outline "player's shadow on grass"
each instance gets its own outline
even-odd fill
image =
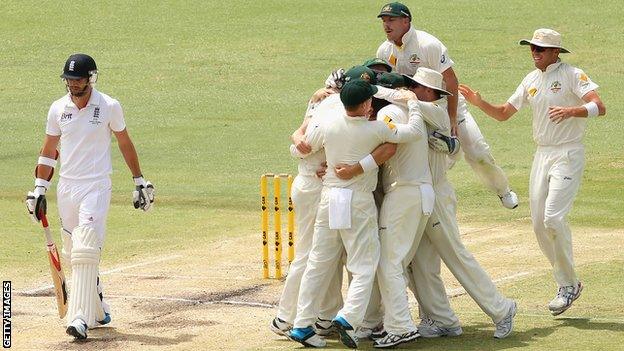
[[[191,341],[198,335],[185,334],[181,334],[174,337],[165,337],[153,335],[139,334],[123,333],[118,331],[112,327],[101,327],[90,329],[87,340],[74,340],[68,344],[64,342],[63,346],[68,347],[65,349],[84,349],[88,344],[88,349],[99,350],[118,350],[122,348],[125,343],[135,343],[139,345],[146,345],[169,346]]]
[[[568,326],[573,327],[577,329],[588,330],[607,331],[624,332],[624,323],[610,322],[606,322],[594,321],[590,318],[574,317],[564,317],[562,318],[557,318],[554,320],[562,322],[561,326]]]

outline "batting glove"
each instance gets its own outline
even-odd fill
[[[34,222],[39,222],[43,215],[47,214],[47,201],[45,195],[47,189],[43,186],[36,186],[33,191],[28,191],[25,203],[26,202],[27,209],[31,218]]]
[[[142,176],[133,178],[136,188],[133,192],[133,204],[135,209],[140,209],[144,211],[148,211],[151,208],[154,201],[155,189],[151,182],[145,180]]]

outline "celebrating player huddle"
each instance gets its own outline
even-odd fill
[[[286,280],[277,315],[270,324],[271,331],[309,347],[326,346],[325,338],[337,332],[341,341],[350,348],[356,348],[362,339],[373,339],[375,348],[389,348],[424,337],[459,336],[463,330],[450,306],[440,274],[442,260],[467,292],[493,321],[495,339],[511,335],[517,308],[516,302],[502,295],[487,274],[462,243],[456,218],[455,191],[445,175],[462,148],[466,159],[488,188],[497,194],[505,207],[512,209],[518,207],[518,200],[501,168],[497,166],[486,142],[466,105],[467,100],[498,120],[506,120],[523,105],[530,104],[534,111],[534,134],[538,147],[531,175],[530,201],[532,217],[539,244],[553,266],[559,289],[549,308],[553,316],[562,313],[578,298],[583,287],[574,272],[571,249],[571,233],[565,220],[579,185],[584,161],[581,141],[587,117],[602,115],[606,112],[595,90],[597,86],[580,70],[559,62],[558,53],[564,52],[558,32],[545,29],[537,30],[532,40],[520,44],[530,44],[536,68],[522,83],[506,105],[490,105],[467,86],[459,85],[446,47],[432,35],[412,28],[410,10],[400,2],[383,5],[379,14],[388,40],[379,47],[376,57],[346,71],[335,71],[309,102],[303,124],[292,136],[291,154],[299,159],[299,173],[293,185],[292,194],[299,231],[296,256]],[[417,326],[412,318],[408,302],[408,287],[419,302],[421,323]],[[349,284],[344,302],[340,292],[343,264],[349,273]],[[557,80],[557,91],[549,88],[550,80]]]

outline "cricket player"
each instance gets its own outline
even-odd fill
[[[536,29],[531,40],[521,40],[519,45],[529,45],[535,69],[524,78],[512,96],[503,105],[494,105],[487,102],[476,92],[466,85],[460,86],[461,92],[469,102],[497,120],[506,121],[523,107],[530,106],[533,114],[533,138],[537,146],[531,170],[529,188],[530,207],[533,226],[540,248],[553,267],[555,280],[558,286],[557,294],[547,307],[554,316],[565,312],[579,296],[583,288],[574,269],[571,232],[566,219],[581,183],[584,166],[584,146],[582,142],[588,120],[606,113],[605,106],[596,91],[598,87],[584,71],[561,61],[558,54],[570,52],[561,45],[561,35],[553,29]]]
[[[295,214],[295,219],[298,230],[295,258],[291,263],[279,304],[277,316],[271,322],[270,329],[278,335],[286,336],[292,327],[295,318],[300,285],[302,276],[306,267],[311,247],[317,210],[320,201],[322,186],[321,178],[317,176],[319,169],[324,169],[323,165],[326,161],[324,148],[310,154],[311,148],[300,141],[301,137],[305,138],[305,128],[313,117],[319,118],[330,117],[344,113],[344,108],[337,92],[317,91],[310,100],[302,125],[292,136],[294,144],[290,147],[292,156],[299,159],[298,174],[293,183],[292,190],[293,205],[296,209]],[[343,302],[341,293],[342,281],[342,264],[334,266],[334,272],[328,289],[324,296],[314,328],[319,336],[329,336],[333,331],[331,321],[342,306]],[[304,153],[298,150],[296,144],[304,148]]]
[[[348,181],[340,180],[333,171],[336,164],[362,162],[364,171],[377,169],[378,165],[371,153],[378,145],[387,142],[408,142],[419,136],[415,123],[420,117],[418,110],[410,110],[410,123],[403,126],[396,126],[379,121],[369,121],[372,97],[377,91],[376,87],[361,79],[349,80],[342,88],[340,98],[345,107],[345,113],[325,124],[309,126],[308,140],[314,152],[324,146],[329,170],[324,178],[320,204],[318,209],[312,248],[299,292],[297,316],[289,338],[311,347],[325,347],[325,340],[316,335],[312,325],[316,319],[319,299],[318,292],[326,290],[328,285],[327,272],[335,268],[344,247],[347,255],[347,269],[353,276],[344,305],[332,322],[338,329],[343,343],[352,348],[357,347],[358,340],[355,336],[355,329],[362,321],[369,299],[379,257],[379,247],[377,213],[372,194],[377,178],[376,172],[367,172]],[[414,98],[413,94],[404,93],[406,100]]]
[[[447,163],[445,154],[430,149],[428,157],[435,193],[435,200],[432,213],[426,225],[425,234],[421,240],[410,267],[411,286],[420,304],[421,314],[427,316],[418,328],[420,334],[425,337],[461,335],[462,331],[457,318],[450,307],[444,286],[440,276],[440,256],[456,278],[480,307],[491,317],[496,327],[495,338],[506,338],[513,330],[513,321],[516,311],[516,303],[502,296],[497,290],[491,279],[461,242],[459,231],[456,220],[456,201],[453,188],[446,178]],[[427,116],[427,125],[434,127],[436,131],[443,134],[450,133],[450,125],[444,99],[440,99],[443,85],[442,75],[434,70],[420,67],[411,79],[411,85],[419,100],[430,103],[422,103],[423,116]],[[428,319],[435,320],[438,324],[427,323]]]
[[[57,187],[57,204],[62,226],[63,256],[71,264],[73,273],[67,317],[67,333],[77,339],[85,339],[89,327],[111,323],[110,308],[103,299],[102,285],[98,275],[98,270],[106,229],[106,221],[111,199],[111,134],[115,134],[120,150],[133,177],[135,186],[133,197],[134,207],[145,211],[151,208],[154,198],[154,186],[143,178],[136,151],[127,131],[122,109],[118,101],[96,90],[94,86],[97,79],[97,67],[93,58],[85,54],[74,54],[67,59],[61,76],[69,93],[52,103],[48,113],[45,137],[36,168],[35,189],[27,195],[27,206],[31,215],[38,221],[46,211],[47,204],[45,195],[51,184],[51,180],[58,157],[57,147],[60,141],[60,177]]]
[[[424,67],[436,70],[443,75],[447,90],[452,94],[448,98],[448,110],[451,123],[452,134],[459,138],[466,160],[489,189],[498,195],[504,207],[511,209],[518,207],[517,195],[509,187],[508,179],[501,168],[496,164],[489,147],[473,117],[469,112],[463,99],[458,99],[457,92],[458,80],[452,67],[454,63],[450,57],[445,46],[435,37],[428,33],[415,29],[411,24],[412,16],[408,7],[401,3],[393,2],[383,6],[378,16],[382,21],[387,40],[379,46],[376,56],[387,61],[392,67],[392,71],[401,74],[414,75],[418,67]]]

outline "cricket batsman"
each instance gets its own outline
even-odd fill
[[[67,333],[77,339],[86,339],[88,328],[111,323],[110,307],[103,299],[102,284],[98,276],[101,253],[105,237],[106,221],[111,199],[111,133],[117,138],[119,148],[134,179],[135,189],[133,196],[134,207],[146,211],[151,208],[154,198],[154,186],[142,177],[136,150],[127,131],[122,108],[118,101],[96,90],[94,86],[97,80],[97,67],[93,58],[85,54],[73,54],[66,60],[61,77],[65,83],[68,93],[51,104],[47,118],[46,133],[35,171],[35,189],[27,195],[26,203],[30,214],[38,221],[47,213],[46,193],[50,187],[59,154],[57,148],[60,141],[60,176],[57,188],[57,205],[61,221],[63,245],[62,253],[67,263],[71,264],[73,273],[67,316]]]

